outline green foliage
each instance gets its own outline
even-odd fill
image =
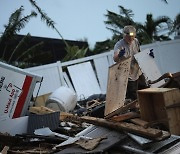
[[[6,42],[14,40],[14,36],[22,29],[23,29],[28,22],[29,22],[32,17],[36,17],[39,13],[41,16],[41,20],[45,22],[47,26],[55,30],[59,35],[65,44],[66,46],[67,55],[65,56],[64,60],[70,60],[84,57],[88,49],[89,48],[84,48],[80,49],[76,46],[70,46],[63,38],[61,34],[57,29],[55,26],[55,22],[43,11],[41,9],[36,3],[34,0],[29,0],[33,7],[35,7],[38,13],[38,14],[34,11],[32,11],[29,15],[22,17],[23,12],[24,10],[23,6],[22,6],[13,13],[11,15],[9,19],[9,21],[7,25],[5,25],[5,29],[0,38],[0,47],[2,51],[3,54],[0,58],[1,61],[20,67],[25,68],[23,67],[28,67],[36,65],[39,65],[47,63],[52,56],[51,52],[44,52],[41,50],[44,44],[45,43],[41,42],[38,43],[33,46],[27,48],[29,42],[28,41],[30,37],[31,37],[29,33],[19,42],[17,46],[9,51],[8,44],[7,46]]]
[[[106,28],[113,32],[114,35],[122,35],[122,30],[125,25],[133,25],[135,24],[133,20],[132,19],[132,18],[134,15],[132,11],[132,10],[125,9],[123,6],[118,6],[120,10],[120,14],[117,14],[113,12],[107,10],[107,14],[105,16],[107,17],[107,21],[105,21],[105,23],[108,27]]]
[[[39,6],[38,6],[34,0],[29,0],[33,7],[35,7],[40,15],[41,15],[41,20],[46,22],[46,25],[51,28],[55,30],[59,35],[65,44],[67,47],[68,45],[68,43],[66,42],[61,34],[55,26],[55,22],[49,17],[47,15],[44,11],[43,12]]]
[[[180,35],[180,13],[178,13],[175,18],[173,22],[173,24],[169,33],[171,34],[175,34],[175,36],[178,35]]]
[[[14,40],[14,36],[23,28],[25,27],[25,26],[29,21],[32,17],[36,17],[37,16],[36,12],[32,11],[29,15],[22,17],[23,10],[24,12],[23,6],[22,6],[13,13],[11,15],[9,19],[9,21],[7,25],[5,25],[5,29],[0,38],[0,46],[3,54],[2,55],[0,59],[2,59],[0,60],[9,64],[17,65],[18,63],[22,63],[22,61],[20,62],[16,61],[15,63],[14,59],[17,57],[22,57],[23,54],[24,56],[24,49],[30,37],[30,34],[27,34],[18,44],[13,50],[11,47],[11,51],[9,51],[6,50],[8,46],[6,43],[7,42],[12,41]],[[7,49],[9,50],[9,48]],[[10,52],[10,56],[9,54]]]
[[[62,61],[72,60],[75,59],[84,57],[88,49],[89,48],[85,48],[79,49],[79,47],[75,45],[72,45],[72,46],[67,43],[64,39],[60,32],[59,32],[55,26],[55,22],[50,18],[48,17],[46,13],[42,11],[40,7],[38,6],[34,0],[29,0],[32,5],[36,8],[41,16],[41,19],[46,22],[47,25],[55,30],[59,35],[63,41],[65,43],[66,47],[67,54]]]
[[[105,16],[107,17],[107,21],[105,21],[105,23],[107,26],[106,28],[110,30],[113,34],[112,38],[107,40],[103,42],[97,42],[95,45],[94,51],[97,53],[100,53],[109,50],[113,49],[114,45],[119,39],[123,37],[123,35],[122,31],[125,25],[135,25],[135,28],[137,23],[134,22],[132,18],[133,18],[134,14],[133,14],[132,10],[125,9],[123,6],[118,6],[120,10],[120,14],[117,14],[113,12],[107,10],[107,14]]]
[[[100,42],[96,42],[94,52],[95,50],[95,54],[98,54],[109,51],[112,49],[113,49],[114,45],[117,41],[118,40],[113,40],[107,39],[107,40]]]
[[[148,44],[153,42],[156,41],[170,40],[170,29],[172,34],[176,30],[178,29],[178,25],[180,27],[179,20],[180,22],[180,14],[178,17],[177,15],[177,20],[175,20],[173,24],[172,20],[167,16],[159,16],[158,18],[154,19],[152,14],[147,14],[146,19],[146,21],[142,24],[138,22],[135,22],[133,19],[134,14],[133,14],[132,10],[128,9],[126,9],[122,6],[119,6],[120,12],[119,10],[119,14],[117,14],[113,12],[107,10],[107,14],[105,16],[107,17],[107,21],[105,21],[106,26],[107,24],[107,29],[109,29],[113,34],[112,38],[107,40],[103,42],[98,42],[96,43],[94,51],[99,52],[97,53],[103,52],[108,49],[113,49],[114,45],[118,40],[123,38],[122,29],[123,31],[124,26],[128,25],[132,25],[136,27],[137,31],[137,37],[141,44]],[[172,25],[177,25],[173,28],[172,29]],[[167,1],[163,1],[166,2],[167,4]]]
[[[9,19],[9,21],[7,25],[5,25],[5,30],[2,34],[1,38],[0,39],[0,46],[2,42],[9,41],[7,40],[14,38],[12,37],[23,28],[25,27],[25,26],[29,21],[32,17],[36,17],[38,15],[33,11],[32,10],[31,14],[24,17],[22,17],[22,13],[24,10],[22,5],[19,9],[18,9],[13,13],[11,15]]]
[[[86,53],[87,53],[88,47],[86,48],[81,48],[81,49],[77,46],[73,45],[75,46],[67,46],[66,49],[67,53],[65,57],[64,57],[62,61],[64,61],[62,62],[72,60],[85,57]]]
[[[169,17],[165,16],[160,16],[155,19],[154,19],[152,14],[147,14],[145,23],[143,24],[139,24],[137,28],[137,37],[142,44],[153,43],[151,42],[157,41],[170,40],[168,33],[171,27],[172,23],[171,19]]]

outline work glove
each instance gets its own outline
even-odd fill
[[[120,59],[123,55],[124,57],[125,52],[125,48],[123,49],[121,49],[118,55],[118,56]]]

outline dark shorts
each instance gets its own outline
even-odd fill
[[[126,94],[126,99],[130,99],[133,100],[137,99],[137,94],[138,84],[138,80],[134,81],[128,81],[127,89]]]
[[[126,99],[130,99],[133,100],[137,99],[137,90],[144,89],[150,87],[146,84],[146,80],[144,76],[145,75],[141,75],[138,80],[134,81],[128,81],[127,89],[126,94]]]

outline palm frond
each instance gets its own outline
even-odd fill
[[[129,19],[133,19],[132,18],[134,15],[133,11],[130,9],[126,9],[122,6],[119,6],[120,10],[120,14],[123,15],[125,15],[123,16]]]
[[[27,59],[27,57],[30,58],[30,57],[34,57],[34,56],[39,54],[41,48],[43,47],[44,43],[45,42],[40,42],[38,43],[33,46],[29,48],[27,48],[29,49],[25,51],[20,55],[19,56],[16,60],[17,61],[24,58],[25,59]]]
[[[32,17],[36,17],[37,15],[36,13],[32,11],[31,14],[26,16],[22,18],[21,15],[22,17],[22,11],[24,10],[22,6],[18,9],[10,16],[8,25],[5,25],[5,32],[4,30],[3,34],[0,39],[0,44],[4,41],[11,40],[9,39],[14,38],[12,37],[23,28],[25,27],[25,26],[29,21]]]
[[[89,47],[85,48],[81,48],[81,50],[78,46],[74,45],[72,46],[70,46],[66,47],[67,54],[66,55],[63,59],[62,61],[64,62],[65,61],[72,60],[85,57],[86,52],[87,54],[88,48]]]
[[[49,17],[48,17],[46,13],[42,10],[41,9],[36,3],[34,0],[29,0],[32,6],[35,7],[41,16],[41,20],[45,21],[48,27],[50,27],[56,31],[59,35],[63,41],[66,45],[67,47],[68,45],[68,43],[66,42],[61,34],[55,26],[55,22]]]
[[[123,29],[125,25],[136,25],[132,18],[134,15],[132,11],[132,10],[125,9],[123,6],[119,6],[120,12],[120,14],[117,14],[113,12],[107,10],[107,14],[105,16],[107,17],[107,21],[105,21],[105,23],[107,26],[106,28],[110,30],[115,34],[113,35],[118,35],[122,33],[122,29]]]
[[[27,40],[30,38],[30,34],[28,33],[18,44],[12,52],[12,54],[11,54],[9,59],[8,62],[9,63],[10,63],[15,53],[19,54],[17,52],[22,49],[22,47],[25,43],[26,45]]]
[[[54,29],[55,27],[54,23],[55,25],[55,22],[49,17],[48,17],[46,13],[42,11],[40,7],[38,6],[34,0],[29,0],[32,6],[33,6],[37,9],[41,16],[41,19],[46,22],[46,24],[50,27]]]

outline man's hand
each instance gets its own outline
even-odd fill
[[[121,49],[118,55],[118,56],[120,59],[123,55],[124,57],[125,52],[125,48],[123,49]]]

